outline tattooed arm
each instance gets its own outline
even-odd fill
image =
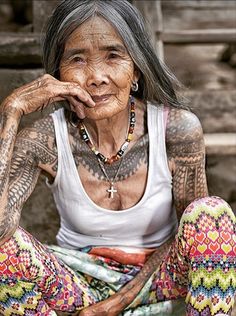
[[[117,316],[127,307],[132,303],[138,294],[151,276],[155,271],[157,267],[168,250],[173,240],[174,239],[169,239],[165,244],[158,248],[150,257],[144,265],[140,272],[128,283],[118,292],[107,299],[89,307],[84,309],[80,312],[75,315],[81,316]]]
[[[199,197],[203,197],[208,195],[205,170],[205,149],[201,125],[197,117],[193,113],[179,109],[171,109],[168,118],[166,135],[167,151],[173,178],[173,193],[174,203],[176,208],[178,220],[180,220],[183,212],[190,202]]]
[[[5,188],[7,188],[5,196],[3,193],[3,199],[6,200],[6,204],[1,203],[1,210],[0,225],[1,239],[0,244],[10,237],[14,232],[18,225],[23,205],[32,192],[35,186],[41,170],[45,170],[50,175],[55,176],[55,172],[57,161],[57,155],[55,143],[55,139],[52,119],[49,117],[35,123],[32,127],[24,129],[17,135],[15,142],[14,148],[9,166],[9,175],[5,174]]]
[[[12,157],[13,149],[17,133],[20,116],[19,112],[13,109],[7,111],[3,111],[4,104],[1,109],[2,111],[0,118],[0,158],[1,156],[0,165],[0,242],[4,242],[7,237],[13,233],[17,224],[16,219],[9,211],[10,209],[10,204],[8,204],[9,189],[9,185],[10,165]]]
[[[89,94],[81,88],[77,83],[69,82],[62,82],[49,75],[45,75],[40,78],[13,91],[11,95],[5,99],[0,108],[0,205],[0,245],[13,234],[18,225],[20,216],[20,211],[24,203],[32,191],[34,187],[40,172],[40,168],[50,166],[49,153],[45,154],[45,147],[50,151],[47,137],[40,138],[44,133],[40,130],[40,126],[35,126],[33,130],[24,131],[20,134],[14,150],[17,135],[18,127],[22,115],[34,112],[42,109],[55,101],[68,100],[73,108],[77,115],[84,115],[83,110],[84,103],[88,106],[93,106],[94,103]]]

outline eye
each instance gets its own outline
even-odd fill
[[[120,58],[120,55],[118,53],[114,52],[110,52],[108,56],[108,59],[115,59]]]
[[[85,63],[85,59],[83,57],[79,56],[73,56],[71,59],[72,62],[78,63],[82,64]]]

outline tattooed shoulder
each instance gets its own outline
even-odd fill
[[[195,152],[204,151],[203,133],[201,125],[199,120],[196,115],[189,111],[181,109],[172,108],[169,113],[167,123],[166,136],[167,152],[170,159],[176,157],[182,152],[182,154],[191,152]]]
[[[199,120],[195,114],[189,111],[181,109],[172,108],[169,113],[167,123],[167,141],[171,141],[172,142],[177,140],[175,139],[185,139],[186,141],[193,138],[198,138],[202,136],[202,130],[201,125]]]
[[[42,169],[52,174],[57,171],[57,149],[56,144],[54,126],[52,116],[48,116],[35,122],[32,125],[21,130],[18,135],[17,138],[14,151],[20,153],[30,156],[35,160]]]

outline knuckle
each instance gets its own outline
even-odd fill
[[[84,102],[88,102],[89,101],[89,97],[86,92],[84,95]]]
[[[52,79],[52,76],[48,74],[44,74],[44,76],[43,74],[41,78],[45,80],[48,79]]]
[[[79,85],[77,83],[71,82],[66,85],[66,86],[68,89],[72,89],[77,88],[75,89],[80,89]]]
[[[51,88],[55,79],[50,75],[46,74],[42,76],[40,81],[41,83],[44,87],[48,87]]]
[[[50,79],[45,79],[43,83],[43,85],[47,91],[49,91],[53,89],[53,84]]]
[[[16,88],[12,91],[12,95],[11,93],[12,97],[17,97],[19,94],[21,89],[20,88]]]

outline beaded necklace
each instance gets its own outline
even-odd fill
[[[113,157],[108,158],[106,157],[97,150],[93,143],[85,126],[81,120],[79,123],[79,128],[81,137],[94,153],[101,162],[105,164],[111,164],[114,162],[119,160],[124,154],[128,147],[131,140],[132,140],[132,136],[134,129],[136,120],[135,117],[135,105],[134,98],[130,96],[130,109],[129,124],[128,133],[127,137],[125,141],[121,146],[116,155],[111,156]]]
[[[106,178],[109,183],[110,187],[106,190],[109,194],[109,198],[113,198],[114,197],[114,193],[117,193],[117,189],[114,187],[114,183],[115,183],[119,173],[123,159],[122,159],[124,154],[128,147],[131,140],[132,140],[132,136],[134,129],[136,120],[135,117],[135,107],[134,98],[130,96],[130,104],[129,125],[127,135],[127,137],[117,153],[117,154],[109,158],[106,157],[97,150],[93,143],[85,126],[81,120],[79,123],[79,128],[81,137],[94,153],[96,156],[98,160],[99,165]],[[119,161],[117,160],[121,160],[119,164],[118,168],[113,178],[111,180],[109,177],[107,173],[105,168],[105,164],[111,164],[116,161]]]

